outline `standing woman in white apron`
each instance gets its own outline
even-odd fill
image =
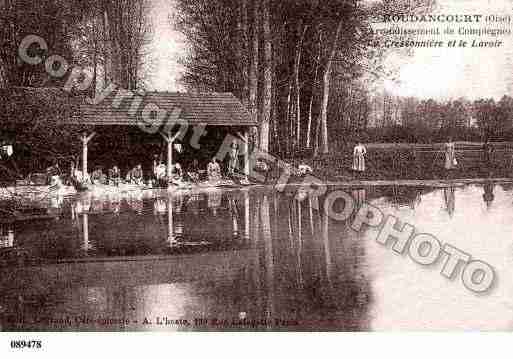
[[[445,166],[444,166],[446,170],[450,170],[455,168],[457,164],[457,161],[455,155],[455,144],[450,137],[448,141],[445,145]]]
[[[365,161],[366,149],[361,142],[357,142],[359,143],[354,147],[353,156],[353,169],[354,171],[363,172],[365,171]]]

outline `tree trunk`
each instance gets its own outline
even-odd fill
[[[306,146],[308,150],[311,146],[311,133],[312,117],[313,101],[314,103],[315,92],[317,85],[318,72],[320,60],[321,52],[321,42],[322,40],[320,30],[319,33],[319,41],[317,59],[316,57],[315,72],[312,87],[310,100],[308,116],[308,121],[306,138]]]
[[[247,0],[241,0],[241,20],[240,18],[241,26],[241,39],[242,61],[242,100],[243,104],[247,106],[249,103],[249,72],[248,68],[249,48],[248,23],[248,15]]]
[[[290,80],[289,79],[288,91],[287,95],[286,108],[286,122],[285,122],[288,133],[289,134],[290,134],[291,130],[291,100],[292,84]],[[289,135],[287,135],[286,138],[286,149],[288,155],[289,153],[290,155],[292,146],[291,142],[292,142]]]
[[[347,94],[346,99],[344,102],[346,105],[344,111],[346,115],[346,123],[345,127],[350,130],[352,129],[353,115],[352,110],[353,112],[353,102],[352,100],[354,96],[352,90],[352,88],[350,82],[347,86]]]
[[[316,128],[314,140],[314,156],[316,156],[318,155],[319,147],[319,142],[321,126],[321,116],[319,115],[316,122]]]
[[[280,138],[278,130],[278,94],[277,77],[276,64],[277,52],[276,47],[273,46],[272,50],[273,56],[272,55],[273,60],[272,79],[272,105],[271,118],[273,134],[272,135],[274,145],[274,149],[279,153],[281,153],[281,147]]]
[[[253,12],[252,20],[251,41],[250,63],[249,74],[249,110],[254,121],[256,121],[258,117],[257,99],[258,91],[258,79],[259,57],[259,19],[260,15],[259,10],[259,0],[254,0],[252,12]],[[255,132],[253,130],[252,135],[254,143],[258,143]]]
[[[110,50],[111,46],[109,26],[107,9],[104,6],[103,13],[103,33],[104,47],[103,45],[104,53],[104,64],[103,68],[104,76],[104,82],[103,87],[106,88],[109,84],[109,83],[113,81],[112,72],[112,65],[111,54]]]
[[[129,0],[107,1],[104,2],[106,15],[107,31],[109,44],[108,48],[110,67],[110,80],[115,82],[123,88],[134,89],[138,86],[139,75],[136,69],[140,64],[142,54],[141,50],[144,44],[146,19],[145,14],[145,0]]]
[[[97,86],[97,82],[98,62],[98,36],[96,31],[97,29],[97,25],[98,13],[97,9],[95,9],[95,13],[93,19],[94,33],[92,34],[93,38],[94,53],[93,54],[93,76],[91,90],[91,98],[95,98]]]
[[[272,48],[270,32],[270,7],[269,0],[264,0],[262,4],[263,6],[263,24],[262,28],[263,32],[264,60],[263,79],[263,96],[262,119],[260,126],[260,149],[265,152],[269,152],[269,125],[271,112],[272,92]]]
[[[296,53],[294,67],[295,98],[295,108],[296,130],[296,140],[295,142],[296,146],[296,150],[300,149],[301,120],[300,99],[299,67],[300,68],[303,43],[304,37],[306,33],[307,27],[303,28],[302,21],[299,21],[297,32],[299,37],[296,46]]]
[[[382,123],[383,123],[382,127],[386,127],[386,117],[387,119],[386,112],[386,94],[384,91],[383,102],[383,119]]]
[[[368,100],[365,101],[367,101],[365,105],[365,110],[363,118],[363,129],[366,130],[367,130],[369,122],[369,107]]]
[[[336,53],[338,45],[338,41],[342,27],[342,20],[340,20],[337,26],[332,45],[330,54],[324,71],[323,80],[323,91],[321,105],[320,119],[321,133],[320,132],[321,141],[322,153],[326,155],[329,151],[328,138],[327,119],[327,115],[329,98],[330,86],[332,67],[332,63]]]

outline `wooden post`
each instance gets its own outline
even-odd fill
[[[82,161],[82,176],[83,180],[85,180],[87,172],[88,153],[88,149],[87,136],[88,135],[84,134],[82,140],[83,144]]]
[[[13,247],[14,245],[14,230],[12,229],[8,229],[8,245],[9,247]]]
[[[84,182],[87,177],[88,171],[88,145],[89,141],[97,134],[95,132],[91,133],[88,137],[86,132],[84,132],[82,138],[81,138],[83,146],[82,157],[82,178]]]
[[[175,140],[171,138],[170,133],[168,134],[167,149],[167,168],[166,166],[167,172],[167,178],[169,183],[171,181],[172,171],[172,164],[173,160],[172,156],[173,146],[173,140]]]
[[[250,149],[249,142],[249,133],[248,129],[245,129],[244,134],[244,173],[246,177],[248,177],[250,173],[249,162],[249,153]]]
[[[172,159],[173,143],[180,134],[180,130],[173,136],[171,136],[171,131],[166,132],[168,133],[160,133],[162,137],[163,137],[167,144],[167,161],[166,172],[168,180],[170,183],[172,171],[171,173]]]

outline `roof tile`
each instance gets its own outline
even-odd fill
[[[232,93],[203,93],[199,94],[172,92],[147,92],[143,95],[134,94],[132,98],[125,98],[116,106],[119,99],[116,100],[116,91],[96,105],[87,103],[84,96],[73,96],[61,89],[55,88],[15,88],[19,90],[37,96],[43,93],[50,93],[54,96],[61,94],[68,97],[77,105],[78,111],[69,120],[70,124],[91,125],[139,125],[143,119],[143,109],[150,104],[150,109],[158,109],[166,113],[166,120],[176,108],[182,109],[178,121],[182,121],[192,125],[198,124],[228,126],[256,126],[256,122],[251,117],[250,113]],[[160,119],[156,118],[156,112],[152,111],[149,118],[145,119],[145,123],[149,125],[156,125]],[[136,99],[141,102],[137,107]]]

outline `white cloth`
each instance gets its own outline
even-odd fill
[[[161,179],[165,177],[166,175],[166,165],[162,164],[159,164],[155,169],[155,175],[157,179]]]
[[[221,180],[221,170],[219,164],[216,162],[210,162],[207,167],[207,173],[209,181]]]
[[[73,173],[74,178],[79,182],[81,183],[88,182],[90,178],[88,174],[87,173],[84,177],[83,174],[83,172],[78,170],[75,170]]]
[[[13,154],[13,146],[11,145],[5,145],[1,147],[2,151],[1,152],[7,154],[8,158],[9,157]],[[0,154],[1,156],[1,153]]]
[[[307,165],[303,164],[302,164],[298,166],[298,171],[300,176],[303,176],[309,173],[311,174],[313,171],[311,167]]]
[[[353,158],[353,170],[362,172],[365,171],[365,162],[366,148],[362,145],[358,145],[354,147]]]

